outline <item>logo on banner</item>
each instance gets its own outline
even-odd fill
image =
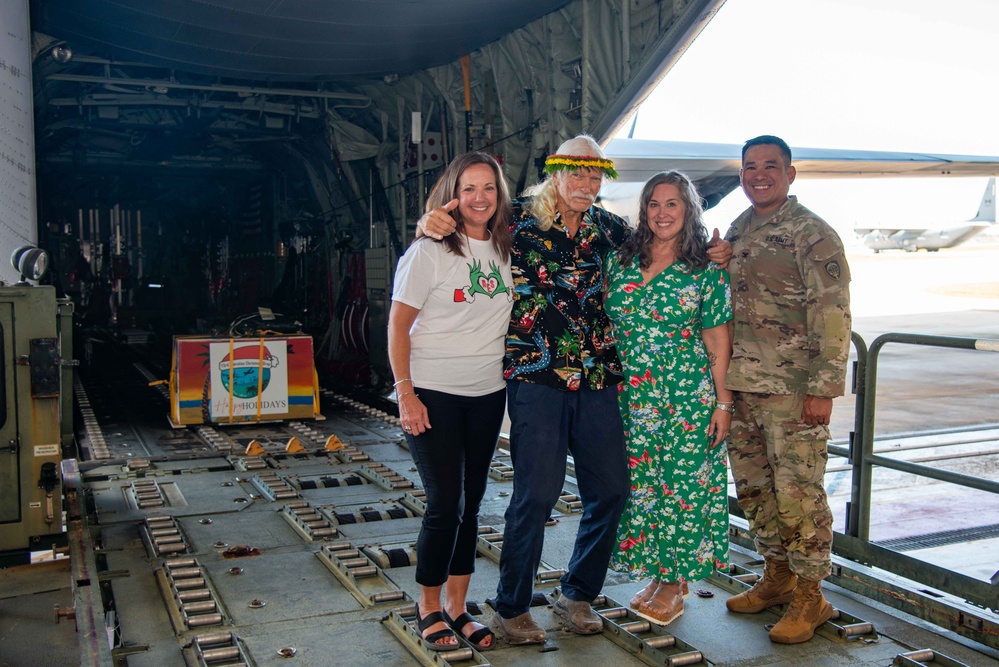
[[[269,414],[286,412],[288,407],[287,344],[283,341],[267,341],[262,349],[258,342],[234,346],[230,355],[228,342],[212,344],[210,350],[212,374],[211,389],[213,417],[223,417],[230,414],[229,400],[232,396],[231,415]]]
[[[248,399],[256,396],[259,388],[261,393],[265,392],[271,380],[271,369],[279,365],[279,361],[265,346],[262,353],[262,359],[259,346],[235,348],[231,356],[227,354],[218,365],[221,381],[227,393],[231,392],[234,397]]]

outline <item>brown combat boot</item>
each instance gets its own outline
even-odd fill
[[[727,607],[731,612],[748,614],[761,612],[769,607],[790,602],[798,580],[796,575],[790,571],[788,560],[766,559],[763,577],[757,581],[751,589],[725,600]]]
[[[816,628],[831,618],[834,611],[833,607],[824,597],[821,590],[821,581],[812,581],[800,580],[795,588],[792,602],[784,616],[771,630],[769,636],[773,642],[785,644],[795,644],[807,641],[813,636]]]

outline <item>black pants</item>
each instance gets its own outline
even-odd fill
[[[449,575],[468,575],[473,573],[478,529],[478,510],[486,488],[490,463],[494,452],[504,412],[506,391],[502,390],[480,397],[466,397],[417,387],[416,391],[426,407],[432,428],[417,436],[406,434],[410,450],[419,472],[426,494],[426,509],[416,547],[417,554],[416,583],[430,587],[444,585]]]

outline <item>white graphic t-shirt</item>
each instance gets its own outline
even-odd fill
[[[482,241],[465,237],[464,257],[450,253],[444,244],[425,237],[415,242],[400,259],[396,272],[392,299],[420,310],[411,330],[411,377],[416,386],[463,396],[481,396],[505,388],[502,371],[506,337],[512,305],[512,280],[510,260],[500,258],[490,240]]]

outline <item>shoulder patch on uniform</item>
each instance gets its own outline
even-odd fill
[[[827,274],[834,280],[839,280],[842,274],[842,271],[839,262],[836,260],[832,260],[825,263],[824,268]]]

